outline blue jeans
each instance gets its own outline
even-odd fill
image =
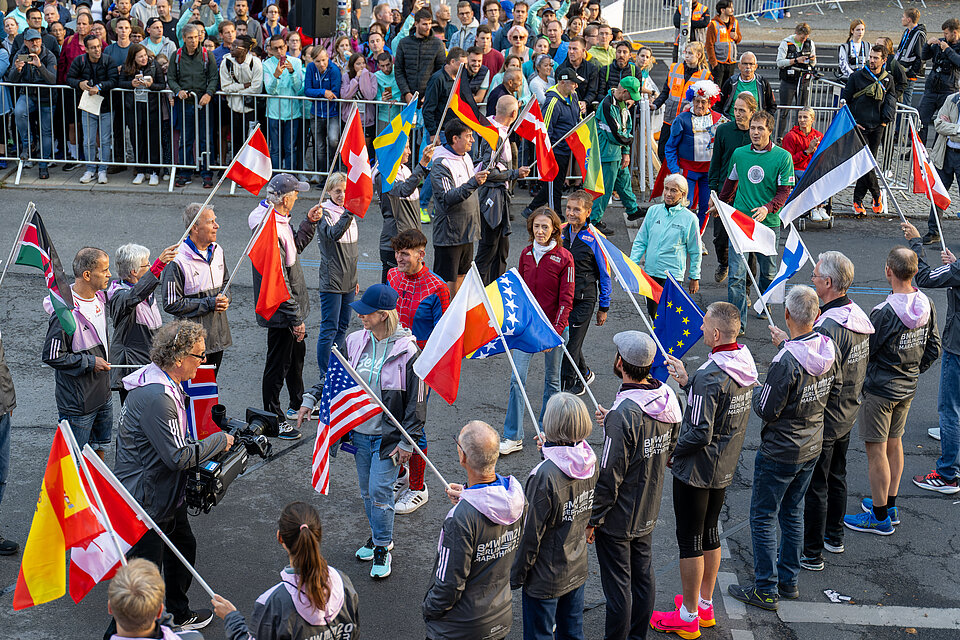
[[[10,449],[11,413],[0,414],[0,502],[2,502],[9,469],[10,454]]]
[[[747,266],[744,261],[736,252],[731,241],[729,249],[728,301],[739,309],[742,330],[746,331],[747,321],[747,290],[753,288],[746,270]],[[757,253],[756,256],[758,268],[757,279],[761,292],[765,291],[776,276],[778,265],[778,255],[768,256]],[[779,228],[777,232],[779,247]]]
[[[514,440],[523,440],[523,426],[526,409],[521,393],[520,384],[515,377],[512,377],[508,404],[504,425],[504,438]],[[557,347],[544,354],[545,358],[545,373],[542,403],[538,421],[542,424],[543,415],[548,401],[553,395],[561,390],[560,378],[561,374],[561,367],[564,357],[563,350]],[[519,350],[510,350],[522,382],[526,382],[529,365],[533,355]],[[569,331],[565,328],[563,336],[566,340]]]
[[[529,640],[583,640],[583,614],[585,585],[557,598],[547,599],[539,599],[529,596],[524,588],[522,591],[523,639]]]
[[[776,592],[778,584],[797,586],[803,538],[803,500],[817,462],[816,458],[801,464],[780,463],[767,457],[757,451],[750,511],[750,522],[753,545],[755,584],[757,590],[763,592]],[[779,520],[781,538],[778,555],[776,525]]]
[[[68,420],[79,447],[82,449],[88,442],[93,450],[104,450],[110,443],[112,439],[113,413],[113,405],[112,400],[108,400],[105,404],[90,413],[82,415],[60,415],[59,420]]]
[[[937,472],[946,479],[954,479],[960,477],[960,400],[956,391],[960,388],[960,357],[947,351],[943,351],[941,365],[940,388],[938,394],[938,402],[939,424],[941,432],[941,455],[937,462]]]
[[[280,169],[290,171],[303,167],[294,167],[294,147],[300,141],[299,130],[300,120],[288,120],[268,119],[269,149],[272,164],[275,170]]]
[[[31,128],[29,122],[29,115],[39,110],[41,159],[51,159],[53,142],[52,135],[53,105],[40,105],[37,98],[21,95],[16,102],[14,111],[16,127],[19,133],[20,153],[26,153],[30,151],[30,141],[31,133],[35,136],[35,132],[31,132]],[[39,169],[47,169],[48,163],[44,161],[39,161]]]
[[[183,126],[180,147],[183,153],[180,158],[181,164],[194,164],[200,167],[201,177],[212,177],[213,173],[209,169],[206,153],[207,149],[208,128],[207,121],[207,108],[196,106],[191,98],[181,103],[182,107]],[[195,142],[198,143],[199,148],[195,150]]]
[[[351,438],[356,449],[355,457],[361,494],[367,519],[370,525],[373,543],[377,546],[388,546],[393,540],[393,532],[395,515],[393,495],[393,488],[398,476],[398,468],[390,458],[380,459],[381,436],[375,436],[353,433]]]
[[[336,344],[341,353],[346,356],[345,338],[353,310],[349,305],[354,299],[355,293],[352,288],[348,293],[338,293],[320,292],[321,323],[317,341],[317,358],[321,380],[325,376],[333,344]]]
[[[104,163],[98,166],[96,162],[98,147],[98,136],[99,138],[99,155],[101,162],[108,161],[111,157],[111,143],[112,139],[111,112],[102,113],[98,116],[80,110],[82,128],[84,140],[84,151],[87,162],[86,170],[93,173],[107,171],[107,167]]]

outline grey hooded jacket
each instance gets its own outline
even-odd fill
[[[454,246],[476,242],[479,238],[479,221],[480,217],[479,198],[477,192],[479,185],[475,176],[476,172],[473,162],[468,154],[461,155],[455,154],[447,144],[435,149],[430,177],[434,193],[435,211],[433,222],[433,242],[435,246]]]
[[[320,251],[319,282],[319,292],[324,293],[344,293],[354,290],[358,282],[357,275],[357,267],[359,254],[357,225],[352,213],[328,200],[322,204],[323,214],[316,228],[317,243]],[[334,222],[334,214],[340,214]]]

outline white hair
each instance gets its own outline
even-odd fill
[[[150,252],[148,248],[137,244],[129,243],[118,247],[115,260],[118,272],[118,276],[122,279],[139,270],[142,261],[149,259]]]
[[[837,251],[829,251],[819,254],[818,259],[820,266],[820,276],[826,278],[830,278],[832,290],[840,294],[845,294],[852,284],[855,272],[854,265],[850,259],[842,253]]]
[[[689,186],[686,177],[681,174],[670,174],[664,179],[663,184],[665,188],[669,183],[679,189],[682,193],[680,203],[685,207],[689,206],[688,193],[689,195]]]
[[[819,314],[819,300],[817,294],[811,287],[804,285],[798,285],[791,288],[786,297],[785,306],[790,315],[792,320],[798,325],[802,327],[812,326]]]

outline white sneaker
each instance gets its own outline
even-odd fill
[[[153,172],[150,176],[149,181],[149,185],[152,186],[157,186],[159,183],[159,178],[158,174],[154,173]]]
[[[96,179],[96,173],[92,171],[87,170],[80,178],[80,184],[88,184],[92,182]]]
[[[406,471],[395,483],[393,487],[393,493],[395,502],[399,500],[409,487],[409,470]]]
[[[522,440],[517,440],[505,439],[500,442],[499,449],[499,455],[505,455],[522,450]]]
[[[928,435],[935,440],[940,441],[941,439],[941,431],[940,427],[934,427],[927,430]]]
[[[401,494],[395,504],[395,514],[409,514],[416,510],[427,502],[429,497],[427,485],[425,483],[423,490],[407,490]]]
[[[138,185],[142,184],[145,178],[145,174],[141,173],[137,173],[133,180],[132,179],[132,184],[137,185]]]
[[[810,215],[809,217],[811,221],[818,221],[816,222],[822,221],[822,218],[818,208],[814,208],[814,209],[810,211]]]
[[[105,171],[100,171],[98,174],[98,183],[101,184],[107,184],[108,182],[107,172]]]

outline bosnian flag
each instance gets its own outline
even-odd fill
[[[539,174],[542,181],[551,181],[555,179],[559,171],[558,165],[537,100],[532,96],[518,117],[520,121],[515,130],[518,135],[526,140],[534,142],[536,158]]]
[[[794,275],[809,261],[813,264],[813,259],[802,241],[798,232],[792,223],[788,225],[790,230],[786,242],[778,271],[774,279],[762,295],[753,305],[758,314],[763,313],[764,304],[785,302],[785,294],[786,282]]]
[[[775,231],[744,213],[721,201],[714,192],[713,199],[717,211],[728,234],[740,254],[751,253],[759,253],[770,256],[778,255],[777,242],[777,235]]]
[[[365,139],[358,108],[355,107],[346,125],[341,151],[341,159],[347,170],[347,181],[345,193],[344,208],[358,217],[363,218],[370,206],[373,196],[372,174]]]
[[[926,148],[920,141],[912,119],[910,123],[913,147],[913,193],[926,195],[939,209],[946,210],[951,204],[951,199],[948,191],[943,184],[939,174],[930,161]]]
[[[803,175],[794,187],[785,204],[779,213],[782,224],[787,225],[849,186],[868,172],[879,167],[857,126],[848,106],[844,105],[835,115],[829,127],[823,136]]]
[[[469,271],[457,293],[433,330],[414,366],[415,373],[451,405],[457,398],[462,359],[498,337],[493,318],[488,308],[488,302],[478,271],[474,268]]]
[[[268,144],[258,124],[231,164],[226,176],[252,194],[257,195],[265,184],[269,181],[272,175],[272,166]]]

